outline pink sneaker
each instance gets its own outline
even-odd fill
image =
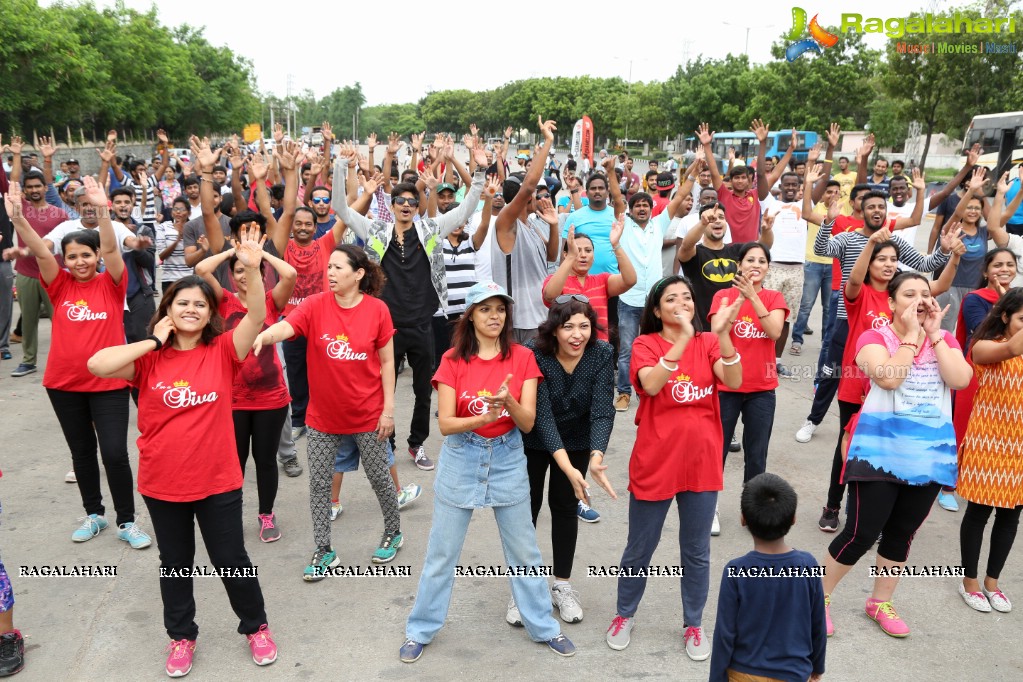
[[[246,636],[252,652],[253,659],[256,664],[261,666],[273,663],[277,657],[277,647],[272,638],[272,634],[269,630],[267,624],[263,624],[257,632]]]
[[[169,677],[183,677],[189,673],[192,665],[196,644],[195,640],[182,639],[180,640],[172,640],[166,650],[170,652],[166,662],[166,672]]]
[[[825,604],[826,626],[826,635],[829,637],[833,636],[835,631],[830,613],[830,607],[831,599],[830,595],[825,595],[824,604]]]
[[[868,616],[877,622],[885,633],[893,637],[905,637],[910,633],[910,629],[898,615],[895,610],[891,601],[883,601],[871,598],[867,600],[865,610]]]

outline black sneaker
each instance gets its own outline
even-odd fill
[[[839,521],[839,509],[831,509],[825,506],[823,509],[819,522],[819,527],[821,531],[832,533],[837,532]]]
[[[36,372],[37,370],[36,366],[23,363],[20,363],[14,371],[11,372],[11,377],[20,377]]]
[[[0,635],[0,676],[9,676],[21,671],[24,666],[24,641],[21,633],[17,630],[14,630]]]
[[[297,457],[292,458],[287,460],[282,463],[282,467],[285,474],[289,477],[297,477],[304,471],[298,461]]]
[[[811,328],[807,327],[804,332],[805,335],[814,335],[814,331]]]
[[[733,436],[731,440],[728,448],[729,452],[733,453],[741,451],[741,445],[737,437]]]

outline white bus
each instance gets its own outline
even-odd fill
[[[981,144],[981,155],[978,163],[992,170],[996,179],[1014,166],[1023,163],[1023,111],[978,115],[973,118],[964,137],[963,155],[965,156],[975,143]]]

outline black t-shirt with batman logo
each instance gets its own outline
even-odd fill
[[[696,244],[696,254],[690,261],[681,263],[681,271],[693,283],[695,303],[698,317],[702,321],[704,330],[708,328],[708,316],[713,298],[717,291],[729,288],[737,269],[737,260],[744,243],[727,244],[720,250],[711,249],[702,244]]]

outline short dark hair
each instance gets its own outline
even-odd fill
[[[687,277],[680,275],[671,275],[660,280],[653,286],[647,296],[640,320],[640,334],[647,334],[657,333],[663,330],[663,321],[655,315],[655,309],[659,308],[661,298],[668,287],[674,284],[681,283],[685,284],[695,299],[695,291],[691,282]],[[697,334],[702,333],[702,324],[698,314],[694,314],[692,324]]]
[[[802,180],[798,174],[792,171],[786,171],[779,177],[779,182],[783,182],[787,177],[792,177],[797,179],[800,183]]]
[[[710,210],[719,209],[727,215],[725,208],[720,202],[716,201],[714,202],[700,207],[698,213],[701,218],[702,218],[703,213]]]
[[[132,199],[133,203],[135,199],[135,194],[134,190],[127,187],[122,186],[110,192],[109,197],[111,202],[118,196],[128,196]]]
[[[135,159],[130,162],[129,167],[130,171],[134,171],[136,169],[140,166],[144,168],[146,167],[146,161],[139,159]]]
[[[181,184],[183,189],[189,186],[195,185],[196,186],[200,185],[200,181],[198,177],[194,175],[186,176]]]
[[[22,180],[22,187],[30,180],[38,180],[45,188],[46,184],[45,177],[41,172],[34,170],[24,173]]]
[[[227,173],[227,168],[223,165],[218,164],[213,167],[212,172],[218,172],[218,171],[222,172]]]
[[[331,189],[329,187],[322,185],[316,185],[311,188],[308,192],[306,196],[307,204],[313,198],[313,194],[318,191],[326,191],[330,197],[331,193]]]
[[[892,177],[889,182],[889,187],[893,183],[900,182],[904,182],[908,186],[910,181],[906,176],[902,175],[897,175]]]
[[[98,254],[100,249],[100,235],[98,230],[84,229],[74,231],[67,234],[62,238],[60,246],[62,255],[66,255],[66,249],[71,244],[78,244],[83,245],[91,249]]]
[[[855,201],[859,194],[866,192],[872,191],[869,184],[857,184],[851,188],[849,198],[850,202]]]
[[[172,202],[172,207],[180,203],[190,210],[191,209],[191,205],[187,199],[182,195],[178,195]]]
[[[778,475],[765,472],[756,476],[744,484],[740,497],[740,508],[747,527],[754,538],[767,541],[772,541],[784,538],[794,524],[797,507],[797,494],[791,485]]]
[[[760,241],[746,242],[740,249],[737,260],[738,263],[741,263],[749,252],[756,249],[761,249],[765,255],[768,264],[771,264],[771,258],[770,249]]]
[[[477,307],[492,296],[468,307],[454,323],[452,331],[452,343],[449,352],[454,359],[461,359],[468,362],[479,353],[479,345],[472,319],[472,314]],[[506,308],[506,318],[498,340],[499,340],[501,360],[509,359],[514,341],[512,330],[513,326],[512,310],[513,304],[502,298]]]
[[[593,240],[587,233],[578,232],[573,234],[573,238],[577,240],[580,239],[584,239],[590,241],[593,246]],[[567,254],[568,248],[568,241],[566,238],[563,242],[562,251]]]
[[[647,202],[651,208],[655,205],[652,198],[647,192],[639,191],[631,196],[628,201],[628,206],[631,212],[637,202],[642,201]]]
[[[585,189],[588,190],[590,189],[590,185],[596,180],[600,180],[604,182],[607,187],[609,184],[607,176],[602,173],[593,173],[588,177],[585,185]]]
[[[244,209],[235,214],[229,221],[229,226],[232,236],[237,237],[239,228],[243,225],[249,223],[254,222],[259,225],[261,234],[265,232],[266,222],[266,218],[261,214],[248,209]]]
[[[841,187],[841,183],[839,181],[832,179],[827,182],[825,187],[827,188],[832,187]]]
[[[281,202],[284,198],[285,188],[283,184],[278,183],[273,185],[269,189],[269,194],[271,198]]]
[[[861,205],[871,198],[876,198],[880,199],[887,205],[888,197],[886,193],[878,190],[870,190],[864,194],[861,199]]]
[[[404,193],[412,193],[418,201],[420,198],[420,194],[415,184],[407,182],[400,182],[392,188],[391,196],[392,200],[400,196]]]
[[[555,336],[557,329],[564,325],[571,317],[577,314],[585,315],[591,323],[591,334],[586,346],[591,347],[596,344],[598,336],[598,330],[603,331],[604,327],[600,324],[595,309],[588,303],[584,303],[573,298],[562,304],[553,303],[549,310],[547,319],[540,323],[534,343],[537,350],[543,354],[553,357],[557,354],[558,344]]]

